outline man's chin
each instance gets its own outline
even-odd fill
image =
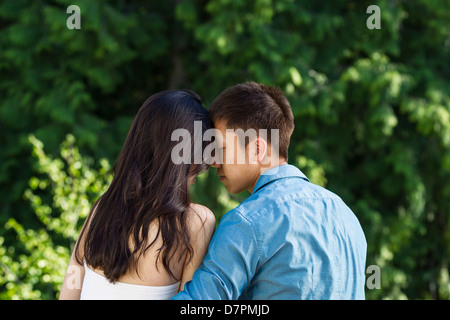
[[[222,182],[229,193],[234,194],[238,194],[244,191],[246,190],[244,189],[242,189],[242,190],[238,188],[231,186],[227,183]]]

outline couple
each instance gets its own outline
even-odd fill
[[[202,105],[199,96],[191,91],[169,90],[151,96],[138,111],[117,161],[113,180],[109,188],[94,205],[84,225],[72,255],[59,299],[328,299],[364,299],[366,246],[365,236],[356,217],[338,196],[310,182],[300,170],[287,163],[288,147],[294,127],[293,114],[289,103],[280,89],[248,81],[226,89],[213,101],[208,112]],[[225,138],[215,142],[218,151],[212,164],[216,168],[221,181],[229,192],[238,193],[247,190],[252,194],[245,201],[224,216],[215,231],[215,217],[207,207],[189,202],[189,188],[199,173],[208,169],[208,164],[175,164],[171,159],[171,151],[178,142],[171,139],[172,131],[183,127],[193,135],[195,121],[201,121],[203,133],[213,125]],[[270,151],[271,137],[257,136],[242,142],[231,129],[279,129],[279,143],[277,152]],[[204,152],[206,141],[198,149],[191,140],[192,153]],[[78,269],[79,285],[74,285],[71,276]],[[235,160],[243,155],[246,162],[239,163]]]

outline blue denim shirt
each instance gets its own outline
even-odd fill
[[[364,299],[366,250],[367,246],[365,236],[357,218],[344,202],[335,194],[321,187],[311,183],[301,171],[292,165],[284,165],[269,170],[260,176],[255,186],[253,194],[236,208],[230,211],[222,218],[212,239],[208,251],[199,269],[194,273],[192,281],[187,283],[184,290],[173,299]]]

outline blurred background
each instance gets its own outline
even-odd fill
[[[189,88],[201,94],[206,108],[225,87],[249,80],[281,87],[292,105],[296,127],[290,144],[289,163],[297,166],[314,182],[338,194],[355,212],[364,230],[368,244],[367,264],[380,267],[380,288],[366,289],[366,299],[449,299],[450,205],[450,0],[335,0],[331,1],[257,0],[182,0],[178,1],[102,0],[0,0],[0,299],[57,299],[72,247],[90,207],[111,181],[111,171],[135,114],[147,97],[156,92],[170,88]],[[219,219],[248,195],[231,196],[218,181],[215,168],[199,177],[192,191],[192,199],[211,208]],[[81,12],[81,29],[68,30],[68,5],[79,5]],[[368,29],[367,21],[372,15],[365,10],[372,4],[380,7],[380,29]]]

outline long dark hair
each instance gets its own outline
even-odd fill
[[[114,282],[132,268],[137,271],[137,261],[141,255],[161,237],[163,245],[158,249],[158,257],[171,277],[176,278],[170,267],[171,259],[190,259],[193,251],[187,227],[187,211],[189,206],[188,177],[207,169],[207,165],[186,163],[176,164],[171,160],[171,150],[178,142],[171,139],[172,133],[175,129],[182,128],[187,130],[194,136],[194,121],[202,121],[202,135],[210,126],[208,111],[202,106],[200,97],[194,92],[187,90],[168,90],[153,95],[146,100],[139,110],[132,124],[122,150],[117,160],[113,179],[108,189],[95,203],[80,234],[81,240],[85,232],[84,254],[80,254],[80,240],[75,248],[77,262],[82,264],[84,259],[88,265],[101,270],[109,281]],[[157,222],[158,230],[154,239],[147,239],[151,222]],[[205,145],[199,150],[194,150],[194,142],[191,138],[191,152],[203,152]]]

